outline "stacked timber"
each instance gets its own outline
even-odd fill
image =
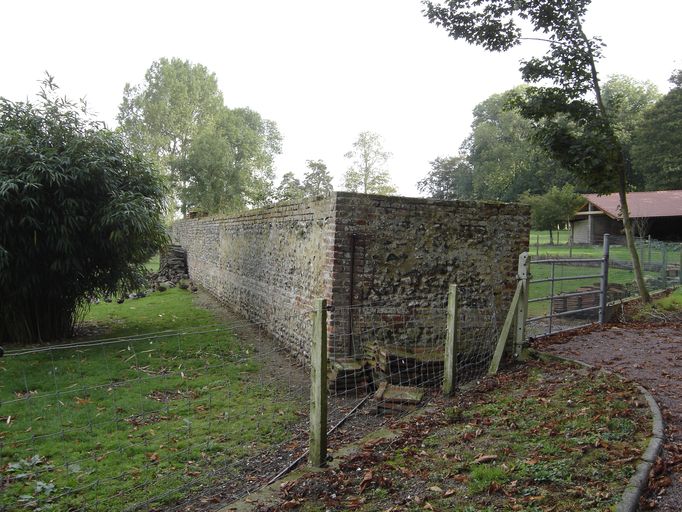
[[[375,345],[372,350],[372,358],[377,381],[385,381],[393,385],[402,386],[439,386],[442,381],[444,370],[444,356],[442,347],[423,347],[417,346],[407,347],[380,345]]]
[[[371,366],[367,361],[352,359],[342,359],[331,362],[328,374],[328,388],[330,393],[334,395],[341,395],[351,397],[356,397],[364,396],[373,390],[372,370]]]
[[[414,387],[392,385],[385,381],[382,381],[376,391],[375,398],[377,405],[377,413],[385,415],[392,415],[405,413],[415,410],[422,399],[424,394],[424,390]]]
[[[600,302],[600,287],[597,285],[579,287],[575,290],[565,295],[561,294],[555,296],[552,301],[552,310],[554,314],[576,311],[576,317],[584,313],[589,316],[593,312],[581,312],[580,310],[599,306]],[[618,284],[609,284],[607,295],[609,300],[617,300],[625,296],[626,292],[623,286]],[[570,295],[574,293],[584,293],[587,292],[594,292],[585,295],[575,296]]]
[[[554,297],[552,303],[552,310],[554,314],[580,310],[586,308],[597,306],[599,305],[599,286],[582,286],[571,292],[565,296],[561,294]],[[595,292],[585,295],[575,296],[569,295],[575,293],[584,293],[587,292]]]

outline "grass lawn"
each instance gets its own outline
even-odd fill
[[[547,232],[532,231],[530,237],[531,273],[534,280],[550,278],[552,265],[533,263],[533,260],[557,258],[572,258],[597,259],[603,257],[603,248],[599,246],[576,246],[571,249],[567,243],[569,231],[563,231],[562,243],[550,245]],[[668,264],[677,264],[680,260],[680,244],[668,244],[664,254],[661,244],[641,245],[637,246],[640,259],[644,264],[644,276],[651,281],[650,287],[657,288],[663,287],[660,269],[661,262],[665,260]],[[615,262],[630,264],[630,254],[625,246],[615,245],[610,248],[609,284],[623,285],[629,289],[628,295],[637,294],[634,282],[634,273],[630,270],[616,266]],[[555,270],[555,277],[563,277],[600,274],[599,263],[592,267],[557,264]],[[578,280],[560,281],[554,283],[554,294],[569,293],[580,287],[591,285],[600,286],[598,277]],[[530,283],[530,298],[537,298],[549,296],[551,292],[551,283]],[[529,305],[529,317],[549,314],[550,301],[534,302]],[[539,238],[540,246],[535,245]],[[597,313],[593,313],[596,320]]]
[[[679,287],[666,297],[655,301],[655,305],[660,308],[666,311],[678,311],[682,310],[682,287]]]
[[[150,273],[154,273],[159,271],[160,260],[160,256],[158,253],[152,257],[145,265],[146,270]]]
[[[555,277],[586,276],[598,276],[600,272],[600,267],[592,267],[557,264],[554,273]],[[584,279],[560,281],[554,283],[554,295],[573,292],[578,288],[584,286],[599,286],[599,276]],[[609,268],[609,283],[627,286],[633,284],[633,274],[628,270]],[[552,290],[550,282],[535,283],[531,281],[529,292],[529,299],[549,296]],[[551,275],[551,264],[534,264],[531,259],[531,270],[532,280],[548,279]],[[550,300],[529,303],[529,317],[549,314]]]
[[[340,460],[336,469],[306,475],[279,490],[280,507],[305,511],[356,510],[365,512],[393,510],[416,511],[595,511],[611,510],[618,503],[648,441],[651,422],[646,404],[636,388],[614,376],[561,363],[530,362],[496,378],[486,378],[473,390],[440,402],[434,411],[403,422],[393,428],[399,432],[398,437],[368,441],[358,453]]]
[[[137,300],[93,305],[85,320],[108,329],[107,337],[149,334],[150,338],[43,351],[36,347],[22,355],[5,354],[0,363],[0,510],[83,510],[122,510],[130,505],[159,497],[170,502],[188,492],[180,487],[201,485],[209,471],[249,453],[288,438],[287,427],[297,419],[298,406],[274,386],[263,385],[258,378],[258,363],[224,326],[219,326],[211,312],[193,306],[191,294],[178,288]],[[172,334],[168,331],[199,330],[206,325],[214,326],[201,334]]]

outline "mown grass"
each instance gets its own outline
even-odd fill
[[[286,397],[275,384],[264,384],[258,377],[259,366],[248,346],[237,340],[225,326],[218,325],[212,313],[193,306],[190,292],[173,289],[141,299],[93,306],[85,320],[108,330],[107,338],[148,334],[147,340],[126,340],[68,349],[54,349],[0,358],[0,510],[42,509],[58,511],[77,510],[122,510],[132,504],[147,501],[162,503],[175,500],[203,482],[210,471],[287,438],[287,427],[296,419],[297,404]],[[168,332],[193,331],[206,330],[200,334],[173,334]]]
[[[671,294],[666,297],[659,299],[655,301],[655,305],[660,308],[666,311],[682,311],[682,287],[681,287],[674,290]]]
[[[403,434],[384,442],[370,441],[359,454],[342,461],[336,472],[306,477],[287,487],[287,499],[307,510],[345,510],[351,508],[364,512],[390,510],[480,511],[547,510],[556,511],[595,511],[614,510],[648,442],[650,418],[645,402],[635,387],[614,376],[559,363],[530,362],[524,367],[494,379],[489,378],[472,391],[442,404],[440,409],[426,417],[417,417],[403,424]]]
[[[550,245],[547,232],[538,232],[532,231],[530,236],[531,274],[534,281],[550,278],[551,272],[551,264],[533,263],[533,260],[560,258],[589,259],[600,259],[603,255],[603,249],[600,245],[590,246],[581,245],[570,248],[568,244],[568,231],[563,232],[562,243]],[[663,261],[674,264],[680,263],[680,247],[673,244],[668,244],[665,254],[661,244],[639,244],[638,251],[643,266],[645,277],[653,288],[662,288],[671,282],[664,284],[661,275],[660,266]],[[625,296],[636,295],[637,291],[632,271],[614,263],[629,264],[630,256],[626,246],[616,245],[610,247],[609,284],[621,285],[625,292]],[[530,284],[530,298],[548,297],[553,291],[553,295],[575,292],[580,286],[599,286],[599,278],[592,278],[555,282],[553,290],[550,282]],[[600,263],[595,263],[590,266],[559,264],[555,265],[555,277],[594,275],[600,274]],[[550,300],[529,304],[529,316],[534,317],[549,314]],[[593,316],[597,317],[596,311]]]
[[[600,284],[600,277],[592,277],[562,281],[555,281],[553,288],[551,282],[533,282],[551,277],[552,271],[552,264],[534,264],[531,259],[531,272],[532,278],[529,290],[529,299],[547,297],[551,294],[555,296],[564,293],[575,292],[579,287],[592,286],[599,288]],[[601,272],[599,264],[595,266],[584,266],[557,264],[554,270],[554,277],[562,277],[598,276]],[[609,283],[621,285],[625,287],[632,286],[633,280],[633,274],[629,270],[609,268]],[[550,300],[529,303],[529,317],[543,315],[549,313]]]

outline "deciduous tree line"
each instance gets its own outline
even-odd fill
[[[131,142],[156,162],[171,186],[170,206],[178,206],[183,214],[194,208],[208,213],[237,211],[245,208],[262,206],[273,202],[313,197],[330,193],[333,189],[331,174],[322,160],[307,160],[307,173],[301,182],[292,171],[285,174],[277,187],[274,186],[274,157],[281,152],[282,139],[275,122],[265,119],[250,108],[230,108],[226,106],[215,75],[202,65],[178,59],[161,59],[152,64],[139,85],[126,84],[118,116],[120,129]],[[384,151],[379,135],[369,132],[362,132],[346,157],[352,162],[344,177],[344,185],[347,190],[369,193],[395,193],[384,166],[390,154]]]
[[[543,195],[555,187],[561,188],[569,183],[582,193],[594,191],[555,159],[542,140],[541,123],[524,117],[513,101],[528,90],[526,85],[511,90],[493,95],[474,108],[471,131],[454,156],[438,157],[431,162],[431,169],[418,185],[422,192],[434,198],[518,201],[525,195]],[[673,87],[665,96],[650,82],[640,82],[623,75],[613,75],[602,85],[602,96],[616,133],[630,156],[631,164],[628,174],[628,183],[632,190],[682,189],[682,151],[678,150],[682,142],[682,81],[679,71],[672,77]]]
[[[643,151],[633,149],[638,142],[635,127],[649,125],[642,132],[654,135],[655,114],[668,107],[670,99],[653,107],[653,115],[646,111],[646,102],[635,101],[627,87],[613,87],[610,94],[600,79],[597,67],[605,45],[599,37],[588,35],[584,29],[584,20],[591,0],[569,0],[562,2],[550,2],[546,0],[423,0],[424,14],[430,22],[446,31],[451,38],[460,39],[489,51],[504,52],[530,39],[545,43],[545,53],[520,62],[521,77],[528,85],[522,90],[512,92],[505,103],[517,111],[521,118],[530,123],[531,137],[550,157],[571,174],[580,186],[597,193],[618,193],[624,231],[641,297],[646,302],[650,301],[634,242],[633,230],[626,193],[636,185],[636,169],[632,160]],[[658,174],[666,175],[671,163],[658,160]],[[675,187],[677,183],[658,179],[651,181]],[[636,122],[632,112],[645,117],[641,123]],[[672,79],[678,88],[678,73]],[[680,158],[678,153],[672,156],[672,161]]]

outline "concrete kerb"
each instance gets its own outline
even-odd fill
[[[640,461],[635,472],[629,481],[616,508],[616,512],[636,512],[639,508],[639,500],[647,486],[650,471],[662,449],[664,438],[664,423],[660,409],[654,398],[648,390],[639,384],[635,383],[637,388],[644,397],[650,409],[652,416],[652,434],[646,449],[640,457]],[[557,360],[576,364],[588,368],[594,368],[593,366],[582,361],[537,351],[530,349],[530,353],[540,358]],[[619,375],[602,368],[602,371]]]

